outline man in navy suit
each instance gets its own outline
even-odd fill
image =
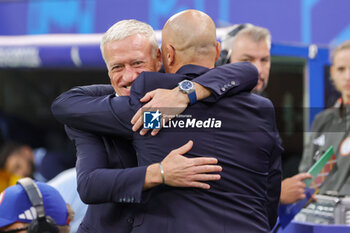
[[[136,217],[142,224],[132,231],[137,232],[144,232],[154,224],[166,232],[268,232],[276,221],[281,179],[280,156],[282,150],[276,127],[272,103],[267,99],[247,92],[243,92],[233,98],[223,98],[215,104],[198,103],[192,107],[188,108],[182,115],[189,117],[175,119],[156,137],[143,137],[137,134],[133,134],[134,142],[137,153],[139,165],[148,164],[159,160],[168,148],[175,148],[190,139],[194,141],[194,147],[188,152],[187,157],[195,157],[205,154],[215,154],[223,168],[220,181],[210,182],[212,188],[206,191],[195,189],[180,190],[169,187],[158,187],[152,190],[148,201]],[[203,46],[213,43],[214,39],[210,40],[204,40],[207,31],[211,29],[210,20],[206,21],[207,16],[191,11],[186,11],[171,18],[164,27],[162,33],[162,55],[165,72],[176,73],[168,76],[167,82],[162,82],[163,75],[151,73],[143,73],[134,84],[130,95],[129,106],[125,103],[125,109],[117,109],[112,107],[116,116],[126,123],[130,116],[124,117],[130,107],[134,113],[139,106],[138,99],[146,92],[155,88],[169,88],[185,79],[191,79],[202,72],[203,67],[210,67],[213,49]],[[250,63],[244,63],[247,75],[259,75]],[[202,53],[198,56],[193,53],[199,46]],[[199,33],[201,26],[206,29]],[[187,64],[201,65],[201,67]]]
[[[129,141],[120,137],[105,136],[101,137],[90,133],[67,127],[67,134],[75,141],[77,149],[77,157],[78,189],[83,201],[90,204],[88,211],[78,232],[130,232],[132,225],[138,225],[132,218],[137,205],[131,203],[141,203],[142,191],[162,183],[159,163],[148,164],[137,168],[136,158]],[[68,93],[80,98],[84,90],[88,91],[86,95],[93,97],[87,102],[66,102],[64,94],[53,105],[53,112],[56,117],[68,125],[94,132],[105,129],[107,135],[115,134],[121,129],[108,126],[109,121],[99,121],[100,116],[108,115],[104,110],[100,111],[95,109],[111,96],[99,96],[108,94],[117,99],[123,97],[116,97],[114,93],[121,95],[128,95],[130,86],[137,76],[136,74],[143,70],[156,70],[159,55],[152,45],[152,33],[146,30],[150,34],[145,38],[149,40],[144,41],[144,30],[142,34],[134,28],[141,23],[131,20],[119,22],[108,31],[104,37],[101,48],[106,62],[114,89],[109,86],[100,86],[77,89]],[[192,146],[187,145],[171,152],[162,162],[167,174],[166,184],[171,186],[194,187],[209,189],[209,185],[200,181],[216,180],[221,177],[216,174],[204,174],[208,172],[216,172],[221,170],[221,166],[209,165],[217,163],[217,158],[196,158],[190,159],[180,155],[187,152]],[[223,94],[231,95],[244,90],[251,90],[256,83],[256,77],[252,76],[245,77],[244,69],[238,65],[234,65],[230,68],[227,67],[218,73],[218,80],[214,82],[211,79],[216,71],[210,71],[197,79],[196,92],[199,98],[203,98],[209,95],[208,91],[202,87],[202,95],[200,83],[213,89],[214,94],[205,101],[210,102],[217,101]],[[187,100],[187,95],[176,93],[175,98]],[[116,31],[124,31],[124,37],[113,37]],[[89,126],[92,120],[98,120],[98,124],[93,125],[97,130]],[[224,91],[219,88],[229,83],[231,87]],[[80,118],[87,113],[91,119]],[[123,29],[129,28],[130,36]]]

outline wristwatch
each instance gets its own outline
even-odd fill
[[[194,87],[194,83],[192,81],[186,80],[184,80],[179,83],[178,82],[179,90],[182,92],[188,95],[190,101],[190,105],[192,105],[197,102],[197,98]]]

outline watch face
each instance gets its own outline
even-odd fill
[[[189,81],[185,81],[181,83],[181,89],[186,90],[191,90],[193,87],[193,83]]]

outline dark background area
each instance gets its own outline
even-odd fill
[[[75,163],[75,150],[73,145],[66,135],[63,126],[52,116],[50,107],[55,98],[61,93],[68,90],[73,87],[81,85],[86,85],[100,83],[109,83],[107,71],[103,69],[0,69],[0,134],[1,144],[6,140],[10,140],[29,145],[34,148],[43,147],[50,151],[57,152],[68,155],[72,167]]]
[[[304,131],[304,114],[303,109],[304,78],[305,60],[296,58],[286,57],[273,57],[271,67],[269,83],[263,95],[271,100],[275,106],[277,126],[281,137],[283,146],[285,150],[282,156],[283,177],[289,177],[298,173],[298,165],[300,161],[303,149]]]

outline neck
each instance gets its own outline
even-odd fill
[[[183,66],[188,65],[190,64],[204,67],[209,68],[209,69],[214,68],[214,62],[206,60],[202,59],[204,60],[188,60],[190,61],[180,63],[172,67],[174,69],[169,69],[174,71],[174,73]],[[170,73],[172,73],[171,71]]]

